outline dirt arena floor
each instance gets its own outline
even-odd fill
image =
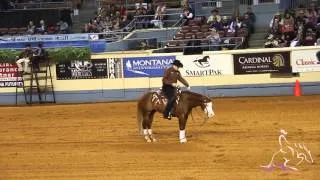
[[[159,142],[147,144],[137,133],[136,114],[136,102],[44,106],[22,107],[0,107],[0,180],[20,179],[65,180],[96,179],[162,179],[166,180],[177,179],[187,180],[202,179],[302,179],[319,179],[320,165],[320,96],[304,96],[302,97],[263,97],[214,99],[216,116],[202,127],[203,117],[200,109],[194,109],[193,114],[194,118],[188,120],[187,131],[188,144],[178,144],[178,125],[176,120],[169,121],[164,119],[158,114],[155,120],[153,130]],[[280,134],[280,129],[284,129],[288,132],[287,139],[289,143],[304,143],[311,153],[314,163],[310,164],[304,160],[298,167],[299,171],[291,171],[278,168],[270,172],[261,169],[260,165],[265,165],[271,160],[272,154],[280,149],[278,138]]]

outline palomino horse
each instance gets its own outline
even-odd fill
[[[180,127],[179,137],[180,143],[186,143],[187,141],[185,133],[185,129],[188,117],[191,112],[193,108],[200,106],[205,113],[208,118],[212,118],[215,114],[213,110],[212,101],[207,97],[193,92],[187,91],[178,91],[177,98],[172,114],[173,117],[177,117],[179,121],[179,129]],[[142,96],[138,102],[137,111],[137,121],[140,133],[140,134],[144,135],[145,140],[148,142],[152,142],[157,141],[152,134],[152,128],[151,130],[154,114],[157,112],[163,113],[165,108],[166,103],[166,99],[161,92],[148,92]]]

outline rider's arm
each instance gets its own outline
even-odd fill
[[[187,81],[182,77],[180,73],[179,72],[178,79],[179,81],[187,87],[189,87],[189,85]]]

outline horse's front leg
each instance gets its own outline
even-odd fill
[[[186,143],[187,141],[185,130],[187,119],[185,116],[181,116],[180,118],[179,116],[179,130],[180,128],[179,135],[179,139],[180,143]]]

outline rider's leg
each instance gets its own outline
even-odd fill
[[[169,117],[169,113],[170,113],[174,105],[175,100],[174,91],[174,87],[166,85],[164,86],[163,87],[163,91],[165,95],[168,100],[164,113],[164,117],[167,118]]]

